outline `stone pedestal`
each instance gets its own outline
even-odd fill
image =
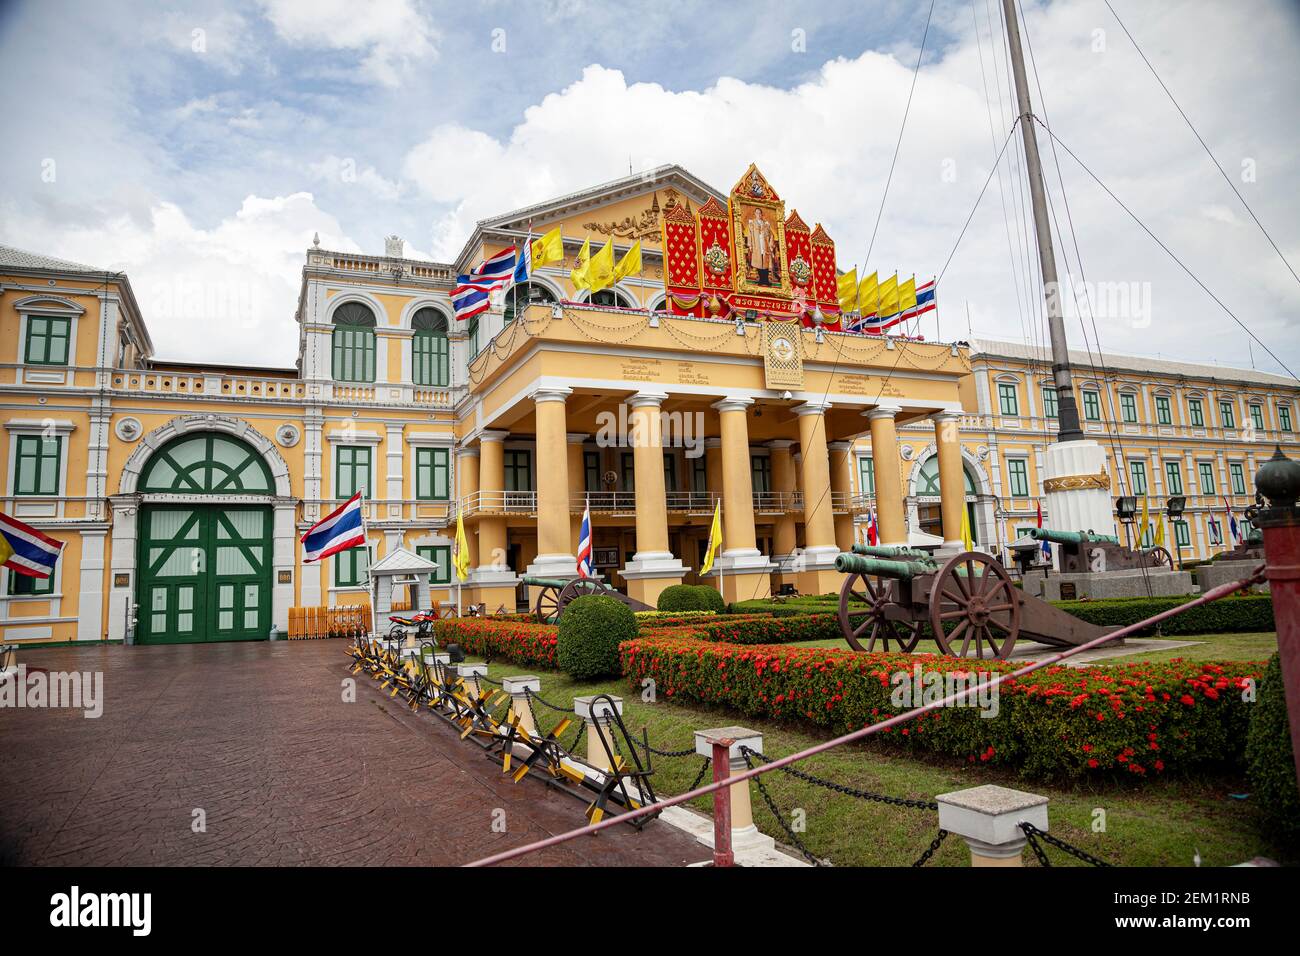
[[[1113,505],[1110,493],[1110,481],[1086,481],[1106,473],[1106,453],[1100,444],[1090,439],[1070,442],[1057,442],[1048,445],[1043,456],[1042,478],[1051,527],[1060,530],[1094,531],[1100,534],[1112,534],[1114,530]],[[1049,490],[1062,480],[1071,478],[1081,479],[1077,482],[1063,482],[1060,490]]]
[[[939,827],[965,839],[971,852],[971,866],[976,867],[1022,867],[1022,852],[1027,840],[1019,825],[1024,821],[1045,832],[1048,828],[1048,797],[994,785],[984,785],[977,787],[935,796],[939,809]]]
[[[1196,567],[1191,573],[1195,578],[1197,586],[1202,593],[1218,586],[1250,577],[1258,566],[1263,562],[1263,558],[1256,560],[1217,561]],[[1269,593],[1269,586],[1266,581],[1250,587],[1250,591],[1257,593]]]
[[[1191,572],[1153,569],[1133,569],[1101,572],[1065,573],[1053,572],[1045,576],[1042,572],[1031,572],[1024,577],[1025,593],[1050,601],[1081,599],[1097,600],[1110,598],[1183,596],[1196,593]],[[1071,587],[1074,593],[1070,596]]]

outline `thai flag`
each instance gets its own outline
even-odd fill
[[[47,536],[36,529],[5,514],[0,513],[0,553],[3,557],[0,564],[16,573],[31,577],[48,578],[53,572],[64,543]]]
[[[903,318],[907,320],[921,316],[936,308],[935,279],[916,288],[916,305],[903,314]]]
[[[451,299],[456,319],[463,321],[481,313],[490,307],[490,296],[491,288],[482,288],[472,285],[458,285],[451,294]],[[461,281],[469,277],[461,276]]]
[[[450,295],[457,320],[464,320],[479,314],[490,307],[490,293],[510,285],[516,270],[516,248],[512,246],[487,260],[467,274],[458,275],[458,283]]]
[[[881,333],[887,329],[899,324],[911,315],[910,309],[908,313],[896,313],[886,316],[865,316],[860,319],[855,330],[861,333]]]
[[[878,529],[876,515],[874,508],[870,510],[867,525],[867,532],[868,544],[873,546],[878,543]]]
[[[592,535],[590,515],[588,502],[584,510],[580,527],[577,560],[577,570],[580,577],[585,578],[592,576]]]
[[[1044,556],[1050,562],[1052,559],[1051,542],[1043,540],[1041,549]],[[1042,530],[1043,524],[1043,519],[1042,514],[1041,501],[1038,501],[1036,508],[1037,528]]]
[[[1228,528],[1231,535],[1233,544],[1240,543],[1239,527],[1228,498],[1224,497]]]
[[[300,539],[306,550],[304,562],[317,561],[353,547],[364,544],[366,540],[361,507],[361,492],[357,492],[351,499],[311,527]]]

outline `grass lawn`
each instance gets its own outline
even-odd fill
[[[1234,800],[1228,795],[1245,791],[1244,779],[1229,777],[1164,778],[1107,785],[1051,786],[1021,780],[1012,772],[941,759],[892,754],[872,744],[840,748],[800,763],[804,771],[856,789],[928,801],[938,794],[990,782],[1049,795],[1051,833],[1111,863],[1128,866],[1191,866],[1198,851],[1204,866],[1226,866],[1260,855],[1282,861],[1286,855],[1261,833],[1251,800]],[[937,833],[937,813],[858,800],[778,773],[761,778],[788,820],[796,807],[806,812],[806,831],[799,835],[811,852],[842,866],[895,866],[912,864]],[[625,721],[632,734],[647,727],[651,745],[665,751],[692,747],[694,730],[737,723],[734,713],[668,702],[644,703],[620,678],[578,683],[560,673],[530,669],[508,663],[493,663],[488,670],[492,679],[531,672],[540,677],[542,698],[569,707],[574,696],[610,692],[624,697]],[[780,757],[826,739],[797,727],[746,718],[745,724],[764,733],[764,753]],[[681,793],[690,786],[700,767],[701,757],[654,758],[654,786],[659,793]],[[1220,652],[1203,656],[1229,656],[1228,644],[1243,657],[1263,657],[1264,635],[1223,635],[1208,639],[1219,643]],[[968,866],[969,854],[962,840],[950,836],[927,865]],[[754,787],[754,814],[760,830],[788,845],[788,839]],[[551,729],[561,715],[537,706],[542,731]],[[1084,865],[1049,846],[1047,852],[1054,865]],[[1105,832],[1092,831],[1096,809],[1105,811]],[[710,811],[711,800],[694,801],[700,810]],[[1190,656],[1186,647],[1169,656]],[[1031,853],[1026,851],[1027,864],[1036,865]]]

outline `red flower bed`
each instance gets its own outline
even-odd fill
[[[556,669],[557,627],[496,617],[482,618],[453,618],[440,620],[434,624],[434,633],[440,645],[458,643],[467,653],[491,659],[502,659],[521,664],[535,664],[551,669]]]
[[[1138,777],[1240,759],[1250,708],[1241,696],[1247,680],[1261,676],[1264,662],[1195,663],[1178,660],[1157,664],[1121,664],[1089,668],[1050,667],[999,686],[995,707],[946,707],[878,735],[897,746],[962,757],[970,761],[1015,766],[1025,775],[1043,778],[1120,773]],[[927,673],[963,679],[977,671],[1007,673],[1017,665],[926,655],[856,654],[847,650],[704,642],[694,636],[697,628],[661,631],[621,645],[624,674],[635,688],[645,676],[654,679],[663,697],[723,706],[741,715],[808,722],[838,734],[876,722],[933,697],[898,706],[893,700],[897,673],[912,675],[917,664]]]

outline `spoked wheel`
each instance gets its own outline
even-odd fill
[[[533,611],[535,617],[538,622],[543,624],[554,623],[558,618],[562,608],[559,598],[559,589],[551,587],[544,587],[538,593]]]
[[[920,622],[891,621],[885,617],[885,608],[895,603],[890,580],[870,575],[852,573],[845,576],[841,589],[838,616],[842,634],[850,647],[859,652],[871,652],[876,650],[878,641],[882,651],[890,651],[890,641],[895,641],[900,651],[911,652],[920,640]]]
[[[1145,551],[1147,565],[1151,567],[1170,569],[1171,571],[1173,567],[1173,559],[1171,553],[1163,547],[1156,546]]]
[[[1013,648],[1019,631],[1021,596],[1000,563],[988,554],[966,551],[951,558],[936,575],[930,595],[930,624],[936,641],[944,652],[950,656],[1006,659]],[[943,626],[954,622],[955,626],[946,634]]]
[[[591,578],[574,578],[569,580],[559,592],[559,601],[562,608],[575,599],[582,596],[603,594],[609,589],[601,582]]]

